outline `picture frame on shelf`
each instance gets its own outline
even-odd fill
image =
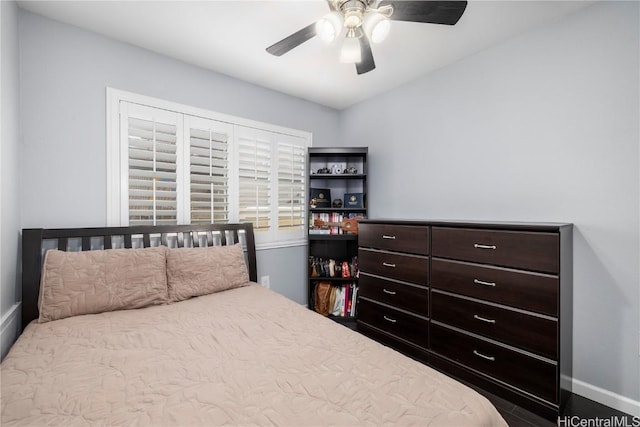
[[[310,188],[310,208],[329,208],[332,206],[331,197],[331,193],[330,189],[322,188]]]
[[[360,209],[364,208],[364,193],[344,193],[343,204],[344,208],[351,209]]]

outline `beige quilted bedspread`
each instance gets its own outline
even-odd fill
[[[429,368],[327,319],[267,289],[252,285],[163,306],[67,318],[43,324],[31,324],[11,350],[1,366],[1,425],[40,425],[275,425],[288,426],[431,425],[454,426],[480,425],[493,426],[506,425],[495,409],[486,399],[470,389]]]

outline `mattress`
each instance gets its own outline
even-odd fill
[[[471,389],[426,366],[317,314],[274,292],[255,284],[166,305],[72,317],[41,324],[31,322],[1,364],[1,425],[178,425],[182,426],[215,425],[345,426],[382,425],[500,426],[507,425],[488,400]]]

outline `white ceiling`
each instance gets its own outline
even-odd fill
[[[338,62],[339,43],[326,46],[316,37],[280,57],[269,55],[264,48],[317,20],[329,11],[325,0],[231,1],[22,1],[18,3],[22,8],[135,45],[246,81],[334,108],[342,109],[395,87],[496,44],[503,40],[537,27],[544,26],[592,3],[585,1],[470,1],[458,24],[451,26],[393,21],[391,32],[384,43],[372,46],[377,69],[358,77],[353,65]]]

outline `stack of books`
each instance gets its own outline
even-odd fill
[[[354,282],[343,286],[337,287],[335,291],[336,293],[335,303],[331,315],[338,317],[354,317],[356,314],[358,287]]]
[[[350,233],[349,231],[345,231],[343,225],[344,219],[364,218],[364,215],[351,213],[346,215],[336,212],[331,213],[315,213],[309,216],[309,234],[319,234],[338,235]]]

